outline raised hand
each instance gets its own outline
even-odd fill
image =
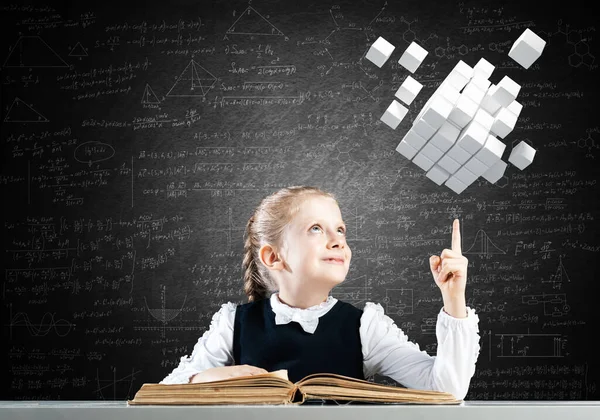
[[[430,257],[430,267],[434,280],[441,291],[445,301],[464,297],[466,286],[468,259],[461,254],[461,242],[459,219],[454,219],[453,224],[451,249],[444,249],[439,257],[434,255]]]

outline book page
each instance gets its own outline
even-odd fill
[[[313,374],[306,377],[297,383],[296,385],[304,390],[311,389],[319,389],[323,390],[327,387],[332,388],[339,388],[334,392],[349,395],[355,395],[374,396],[378,394],[382,394],[406,395],[410,397],[433,398],[449,399],[454,399],[452,394],[439,391],[427,390],[418,390],[374,383],[368,381],[335,374]]]

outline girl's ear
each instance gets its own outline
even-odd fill
[[[261,247],[259,251],[259,257],[262,263],[270,270],[280,270],[284,268],[284,263],[275,250],[271,245],[267,244]]]

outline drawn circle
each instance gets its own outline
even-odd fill
[[[88,141],[77,146],[74,152],[74,156],[77,162],[84,163],[88,163],[88,164],[101,162],[112,158],[115,154],[115,150],[111,145],[97,141]]]

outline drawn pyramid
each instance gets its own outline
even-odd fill
[[[563,257],[559,256],[559,264],[555,273],[553,281],[556,282],[564,282],[566,278],[566,282],[571,282],[567,272],[562,262],[562,258]]]
[[[70,67],[40,36],[21,36],[13,47],[4,63],[3,67]]]
[[[471,247],[465,252],[462,254],[480,254],[487,255],[502,254],[506,254],[506,252],[502,250],[495,245],[484,231],[480,229],[477,233],[475,237],[474,241]]]
[[[39,122],[47,122],[50,120],[47,119],[34,109],[23,101],[20,98],[16,97],[10,107],[5,117],[4,122],[28,123]]]
[[[174,84],[166,95],[167,96],[204,96],[212,89],[217,80],[217,78],[192,59],[185,68]]]
[[[141,103],[144,104],[156,104],[160,103],[160,102],[153,91],[149,84],[146,84],[146,85],[142,99]]]
[[[283,35],[283,33],[273,25],[252,7],[248,6],[244,12],[243,11],[236,20],[226,32],[228,34],[259,35]]]
[[[77,43],[70,52],[68,56],[82,57],[86,57],[88,56],[87,52],[80,42],[77,42]]]

